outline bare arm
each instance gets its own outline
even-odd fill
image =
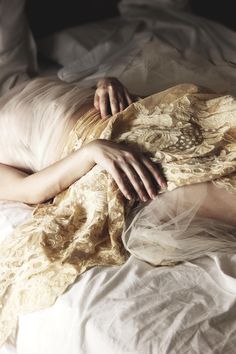
[[[0,199],[3,199],[23,202],[29,204],[36,204],[44,202],[53,197],[70,186],[72,184],[91,169],[95,163],[88,159],[86,148],[82,148],[63,159],[36,173],[29,175],[13,167],[2,164],[0,164]]]
[[[19,201],[29,204],[36,204],[44,202],[55,196],[67,188],[90,170],[96,163],[104,168],[107,172],[111,174],[124,196],[128,199],[134,198],[135,194],[139,197],[141,201],[146,201],[157,196],[160,187],[165,188],[166,182],[156,165],[149,159],[140,153],[136,153],[131,151],[126,147],[110,141],[97,139],[93,141],[66,157],[39,172],[29,175],[20,171],[13,167],[0,164],[0,199]]]

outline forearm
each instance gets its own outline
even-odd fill
[[[85,146],[80,149],[72,153],[68,156],[60,160],[46,168],[38,172],[28,176],[23,179],[21,187],[27,192],[27,198],[26,202],[30,204],[36,204],[41,203],[48,200],[52,198],[67,188],[88,172],[95,164],[89,157],[88,152],[87,146]]]
[[[37,204],[46,201],[50,199],[67,188],[85,174],[96,164],[97,164],[109,173],[114,179],[122,193],[127,199],[131,199],[136,191],[141,201],[146,201],[150,198],[155,198],[160,188],[166,188],[166,183],[165,178],[154,163],[145,156],[137,152],[133,152],[125,146],[107,140],[99,139],[91,142],[75,152],[41,171],[29,176],[21,178],[21,182],[17,189],[21,195],[18,199],[30,204]],[[25,192],[22,199],[22,190]]]

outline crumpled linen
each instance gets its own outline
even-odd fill
[[[36,45],[30,29],[27,22],[26,16],[24,12],[25,4],[25,0],[1,0],[0,3],[0,78],[0,95],[2,95],[9,91],[11,88],[23,82],[27,81],[30,77],[35,75],[38,71]]]
[[[122,243],[121,236],[125,219],[132,207],[132,202],[127,202],[124,198],[110,175],[96,165],[92,170],[66,190],[55,197],[53,201],[38,206],[30,219],[18,227],[13,234],[1,243],[0,256],[0,344],[3,344],[16,327],[18,314],[30,312],[50,306],[75,280],[77,276],[95,265],[118,265],[124,263],[129,256]],[[186,84],[177,86],[132,104],[126,110],[115,115],[107,120],[101,120],[99,115],[95,110],[91,110],[80,119],[71,133],[63,154],[65,156],[90,141],[97,138],[108,139],[128,145],[147,154],[156,162],[161,163],[168,182],[168,191],[180,186],[218,179],[234,172],[236,168],[235,158],[236,150],[234,131],[236,123],[236,101],[233,97],[210,93],[193,85]]]

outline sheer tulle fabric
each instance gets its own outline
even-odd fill
[[[73,115],[80,109],[82,105],[90,103],[93,105],[93,100],[94,90],[88,89],[81,89],[75,84],[66,84],[55,78],[38,78],[19,85],[3,97],[0,101],[0,162],[35,172],[41,170],[59,159],[72,127],[71,122]]]
[[[232,206],[236,201],[236,196],[216,187],[211,183],[201,183],[196,185],[179,188],[171,192],[166,192],[139,210],[134,210],[127,223],[126,228],[122,236],[123,244],[129,252],[138,258],[148,262],[154,265],[167,265],[182,261],[186,261],[194,259],[215,251],[230,252],[236,252],[236,222],[235,218],[236,208]]]

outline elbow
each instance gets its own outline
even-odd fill
[[[50,199],[43,193],[39,191],[35,192],[37,193],[26,193],[28,194],[24,196],[23,201],[26,204],[33,205],[42,204]]]
[[[46,183],[42,183],[42,181],[39,182],[41,183],[32,183],[32,180],[31,180],[27,177],[24,182],[22,190],[24,193],[23,198],[25,203],[28,204],[33,205],[42,204],[50,200],[56,196],[60,191],[60,188],[55,184],[52,186],[51,184],[47,185]]]
[[[35,196],[28,196],[22,199],[23,203],[27,204],[31,206],[31,205],[33,206],[34,205],[41,204],[45,201],[41,198],[39,198]]]

